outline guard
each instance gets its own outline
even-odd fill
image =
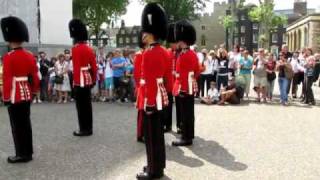
[[[141,50],[139,51],[135,54],[134,63],[134,72],[133,72],[135,83],[135,93],[137,97],[137,92],[140,91],[140,83],[141,75],[142,57],[145,50],[145,45],[142,41],[142,32],[140,32],[139,39],[139,46]],[[144,113],[143,104],[139,109],[139,105],[137,104],[136,104],[137,110],[138,108],[137,123],[137,141],[140,142],[144,142],[143,129],[143,119]],[[143,88],[142,86],[141,88]]]
[[[145,51],[142,58],[142,73],[140,86],[144,87],[142,92],[138,92],[137,104],[144,106],[144,133],[147,156],[147,166],[145,167],[143,172],[137,175],[137,179],[141,180],[159,178],[163,177],[164,173],[164,169],[166,164],[164,134],[162,121],[162,111],[168,104],[168,98],[164,83],[167,74],[167,62],[169,58],[168,54],[165,48],[162,47],[159,42],[161,40],[165,40],[167,35],[167,17],[163,8],[158,3],[149,3],[144,9],[142,16],[142,27],[143,37],[142,35],[143,42],[149,47]]]
[[[8,109],[10,121],[16,153],[16,156],[12,156],[8,157],[8,163],[19,163],[28,162],[32,160],[33,151],[32,130],[30,116],[30,105],[33,94],[39,91],[39,85],[38,68],[36,64],[36,60],[33,55],[22,47],[23,42],[29,42],[29,36],[27,27],[23,21],[16,17],[10,16],[5,18],[1,19],[1,27],[4,39],[12,50],[3,56],[3,100]]]
[[[72,19],[69,24],[70,35],[74,42],[74,45],[72,49],[72,60],[74,73],[74,89],[75,93],[76,107],[78,115],[79,126],[79,130],[73,133],[74,136],[91,136],[93,132],[92,133],[93,120],[92,113],[91,92],[91,88],[95,85],[97,73],[97,69],[96,58],[95,54],[93,50],[87,43],[88,37],[88,33],[85,24],[81,20],[77,19]]]
[[[176,78],[173,90],[173,94],[179,97],[179,106],[180,116],[181,120],[182,136],[179,140],[172,143],[173,146],[187,146],[192,145],[194,137],[194,123],[195,119],[194,110],[194,96],[198,91],[197,81],[196,80],[199,75],[199,67],[197,55],[194,51],[190,49],[190,46],[194,44],[196,40],[196,33],[195,29],[187,20],[182,20],[176,23],[176,37],[178,49],[181,51],[177,61],[176,70]]]

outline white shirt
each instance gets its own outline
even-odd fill
[[[205,71],[200,74],[202,74],[206,75],[211,74],[213,74],[214,63],[215,63],[213,59],[211,57],[209,58],[205,61],[203,63],[205,67]]]
[[[304,71],[304,67],[300,64],[300,60],[297,58],[292,58],[290,62],[291,65],[293,69],[294,74],[295,73],[297,73],[301,71],[303,72]]]
[[[198,52],[197,55],[199,62],[200,63],[202,63],[204,59],[204,55],[200,52]]]
[[[208,91],[208,97],[211,99],[215,100],[219,100],[220,93],[219,92],[217,89],[217,88],[212,89],[211,87]]]

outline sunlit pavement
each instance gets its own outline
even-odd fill
[[[210,180],[214,179],[237,180],[278,180],[295,179],[299,180],[312,179],[316,180],[320,179],[320,122],[319,115],[320,111],[319,104],[315,107],[303,106],[298,103],[293,103],[287,107],[280,106],[277,101],[271,104],[244,103],[239,106],[214,106],[196,105],[196,136],[193,147],[181,148],[172,147],[171,143],[175,138],[176,134],[166,134],[167,169],[165,169],[166,179],[179,180]],[[90,137],[80,138],[72,136],[72,131],[77,128],[76,112],[74,104],[59,105],[51,104],[33,105],[32,110],[32,116],[35,154],[32,163],[15,165],[7,164],[6,158],[14,152],[7,111],[4,107],[0,107],[0,180],[20,180],[27,179],[34,180],[38,179],[49,180],[54,179],[65,180],[86,180],[91,179],[102,180],[106,179],[115,180],[134,180],[136,173],[140,172],[145,164],[145,146],[136,142],[136,112],[132,104],[110,104],[94,103],[94,135]],[[320,94],[319,88],[315,88],[316,94]]]

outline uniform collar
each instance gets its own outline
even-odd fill
[[[22,50],[24,48],[20,47],[18,47],[16,48],[11,49],[14,51],[17,50]]]

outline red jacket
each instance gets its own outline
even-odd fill
[[[146,101],[146,106],[153,107],[157,105],[156,96],[157,98],[158,88],[157,79],[162,79],[165,81],[166,79],[170,79],[168,71],[168,65],[169,57],[167,52],[165,48],[164,48],[158,44],[157,44],[153,46],[152,46],[144,52],[142,60],[142,77],[145,81],[144,89],[145,93],[144,94],[144,98]],[[167,98],[165,89],[164,86],[161,90],[161,91],[166,97]],[[163,105],[167,105],[167,102],[164,102]],[[167,101],[167,99],[162,100]]]
[[[185,93],[189,92],[189,83],[188,78],[190,73],[194,73],[193,78],[195,84],[196,80],[198,77],[200,73],[197,55],[196,54],[195,52],[191,50],[187,50],[187,51],[181,53],[179,57],[178,58],[176,66],[176,72],[175,89],[177,89],[177,86],[180,92],[185,92]]]
[[[89,86],[96,82],[97,74],[97,63],[95,54],[92,48],[91,48],[85,43],[77,43],[72,49],[72,54],[73,70],[74,86],[78,86],[82,87]]]
[[[134,63],[134,67],[133,74],[135,82],[136,89],[138,88],[140,84],[141,74],[141,69],[142,61],[143,51],[140,51],[135,54]]]
[[[36,60],[33,55],[29,52],[22,48],[19,48],[8,53],[4,55],[3,60],[3,101],[10,102],[14,104],[18,103],[22,101],[31,101],[34,93],[39,91],[39,82],[40,82],[38,74],[38,68],[36,62]]]
[[[173,69],[174,71],[175,56],[173,52],[172,53],[171,49],[169,49],[167,50],[168,56],[167,65],[166,65],[167,67],[165,83],[165,86],[168,93],[171,93],[173,89],[174,77],[174,73]]]

